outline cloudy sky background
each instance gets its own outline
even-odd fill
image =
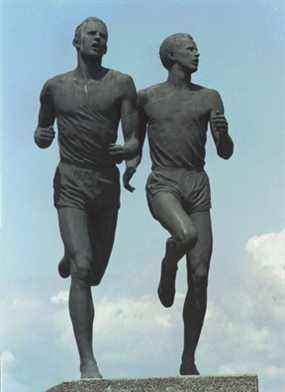
[[[202,374],[258,373],[261,392],[285,392],[284,328],[285,316],[285,238],[284,129],[285,6],[283,1],[253,0],[246,5],[234,0],[161,1],[121,0],[87,1],[48,0],[44,2],[3,0],[1,4],[1,130],[1,201],[0,334],[0,347],[4,360],[4,392],[38,392],[63,381],[79,378],[78,359],[67,310],[68,283],[57,276],[57,264],[62,254],[62,245],[58,233],[56,212],[52,204],[52,180],[58,159],[56,142],[49,150],[38,150],[33,143],[33,132],[36,126],[39,93],[44,82],[54,75],[68,71],[75,66],[75,52],[71,44],[75,26],[88,16],[95,15],[106,21],[110,29],[109,50],[104,60],[105,65],[132,75],[138,89],[159,82],[167,78],[158,58],[159,45],[167,35],[177,32],[190,32],[196,38],[201,54],[199,71],[192,80],[218,90],[222,95],[236,148],[234,157],[228,162],[217,157],[210,136],[208,141],[206,169],[210,177],[212,187],[214,243],[209,289],[209,307],[196,359]],[[167,233],[151,217],[145,200],[144,185],[150,169],[150,162],[146,146],[143,162],[133,182],[136,187],[135,194],[122,193],[122,205],[114,249],[107,272],[101,286],[93,291],[95,303],[95,350],[99,365],[105,377],[175,376],[178,372],[182,347],[182,308],[186,288],[185,263],[180,262],[175,305],[167,310],[160,306],[156,293],[161,258]]]

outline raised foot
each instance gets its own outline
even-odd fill
[[[85,365],[81,365],[80,368],[81,375],[81,379],[101,379],[103,378],[100,372],[96,362],[92,362]]]
[[[183,376],[196,376],[200,375],[200,374],[195,364],[196,363],[184,364],[182,363],[180,367],[180,375]]]
[[[165,307],[171,307],[174,301],[175,295],[175,284],[177,269],[177,265],[173,266],[168,264],[164,259],[161,264],[161,275],[158,290],[158,294],[161,304]]]
[[[70,275],[70,263],[67,257],[63,257],[59,263],[58,266],[58,272],[61,277],[64,278],[64,279],[69,277]]]

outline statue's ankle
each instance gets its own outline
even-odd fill
[[[97,364],[95,358],[85,358],[87,359],[82,359],[80,362],[80,370],[83,370],[81,369],[89,367],[93,367],[97,366]]]
[[[183,352],[182,357],[181,359],[183,364],[187,364],[187,366],[190,366],[195,364],[195,357],[193,353],[189,352]]]

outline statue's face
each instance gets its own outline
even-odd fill
[[[172,60],[180,65],[184,68],[192,73],[197,71],[199,62],[199,54],[197,46],[195,42],[191,37],[180,38],[172,53]]]
[[[79,50],[81,54],[86,56],[93,57],[101,58],[106,53],[107,49],[107,39],[108,35],[107,31],[105,27],[102,23],[95,21],[89,21],[82,27]]]

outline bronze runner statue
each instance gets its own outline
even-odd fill
[[[201,332],[207,305],[207,291],[208,277],[212,247],[212,234],[210,212],[211,203],[209,179],[204,169],[205,161],[205,147],[209,123],[218,154],[221,158],[229,159],[233,153],[233,143],[228,131],[228,124],[224,114],[223,103],[217,91],[192,83],[192,74],[198,70],[199,53],[196,43],[189,34],[174,34],[163,41],[160,48],[160,56],[162,64],[168,71],[168,80],[138,92],[140,152],[136,158],[128,161],[124,179],[125,188],[132,190],[130,180],[141,160],[143,144],[147,132],[149,140],[152,170],[146,185],[147,198],[150,210],[154,218],[169,232],[170,236],[166,243],[165,254],[161,266],[161,275],[158,290],[159,298],[163,306],[170,307],[173,303],[175,295],[175,281],[178,262],[186,255],[187,265],[188,287],[183,311],[184,329],[184,347],[180,369],[180,375],[199,375],[195,362],[195,352]]]
[[[81,378],[102,378],[92,348],[94,309],[90,287],[99,285],[107,266],[113,246],[120,199],[119,171],[116,164],[137,154],[138,143],[135,136],[137,127],[136,92],[132,77],[102,66],[102,58],[107,50],[108,31],[104,22],[98,18],[92,17],[82,22],[76,29],[73,44],[77,51],[78,64],[75,70],[54,77],[46,82],[42,90],[40,99],[41,103],[38,126],[35,132],[35,142],[41,148],[48,148],[56,137],[52,126],[57,119],[60,160],[54,179],[54,203],[57,210],[61,236],[64,244],[65,254],[59,265],[59,274],[65,278],[71,275],[71,282],[69,300],[69,310],[80,357]],[[116,145],[118,126],[121,119],[125,142],[123,146]]]

